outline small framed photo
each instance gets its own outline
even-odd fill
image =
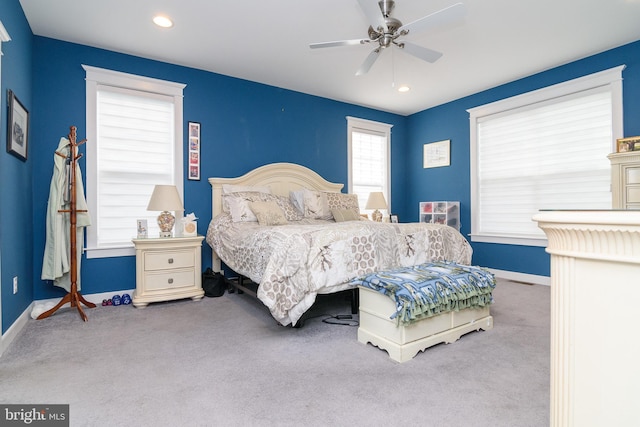
[[[137,238],[146,238],[148,237],[148,233],[147,220],[145,219],[138,219],[137,222]]]
[[[398,215],[394,214],[391,214],[390,217],[390,222],[393,223],[399,223]]]
[[[200,155],[201,133],[201,125],[197,122],[188,122],[188,127],[188,180],[200,180]]]
[[[7,151],[22,160],[26,162],[28,151],[29,123],[29,112],[22,104],[11,90],[8,90],[8,110],[7,133]]]
[[[446,166],[450,166],[450,139],[426,144],[425,143],[423,149],[423,168],[432,168]]]
[[[630,137],[617,139],[616,144],[617,152],[640,151],[640,136],[633,136],[635,137]]]

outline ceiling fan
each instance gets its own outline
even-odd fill
[[[398,41],[400,37],[412,34],[452,22],[464,16],[465,8],[463,3],[458,3],[426,16],[405,25],[399,20],[391,16],[395,4],[394,0],[381,0],[376,4],[371,0],[357,0],[360,6],[370,23],[368,34],[369,38],[316,43],[309,44],[311,49],[345,46],[373,43],[378,43],[377,47],[370,53],[357,71],[356,76],[366,74],[371,68],[384,49],[394,46],[422,60],[432,63],[436,61],[442,56],[441,52],[430,49],[405,41]]]

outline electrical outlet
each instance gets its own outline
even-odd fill
[[[13,278],[13,294],[17,294],[18,292],[18,277],[16,276],[14,277]]]

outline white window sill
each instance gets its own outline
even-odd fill
[[[127,256],[135,256],[135,248],[132,246],[128,246],[124,247],[119,247],[97,248],[86,248],[84,249],[87,259],[100,258],[118,257]]]
[[[519,236],[504,236],[492,235],[470,234],[471,241],[474,242],[490,243],[505,244],[526,246],[547,247],[548,242],[546,238],[535,238]]]

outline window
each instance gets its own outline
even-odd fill
[[[83,66],[86,71],[87,101],[87,128],[86,161],[87,201],[92,223],[87,229],[87,254],[88,258],[134,255],[131,239],[136,236],[136,220],[147,219],[149,236],[159,235],[156,218],[159,213],[145,210],[155,184],[174,184],[182,195],[183,176],[182,155],[182,96],[184,85],[91,67]],[[176,212],[177,217],[183,212]]]
[[[546,245],[545,235],[531,219],[541,209],[611,209],[610,165],[607,155],[612,152],[615,139],[622,136],[622,66],[616,68],[469,110],[471,122],[471,141],[472,241],[542,246]]]
[[[390,149],[391,129],[392,125],[355,118],[347,116],[348,124],[348,180],[349,184],[348,193],[357,194],[362,213],[369,213],[373,211],[364,209],[371,192],[382,192],[388,205],[387,213],[391,212],[390,199]]]

